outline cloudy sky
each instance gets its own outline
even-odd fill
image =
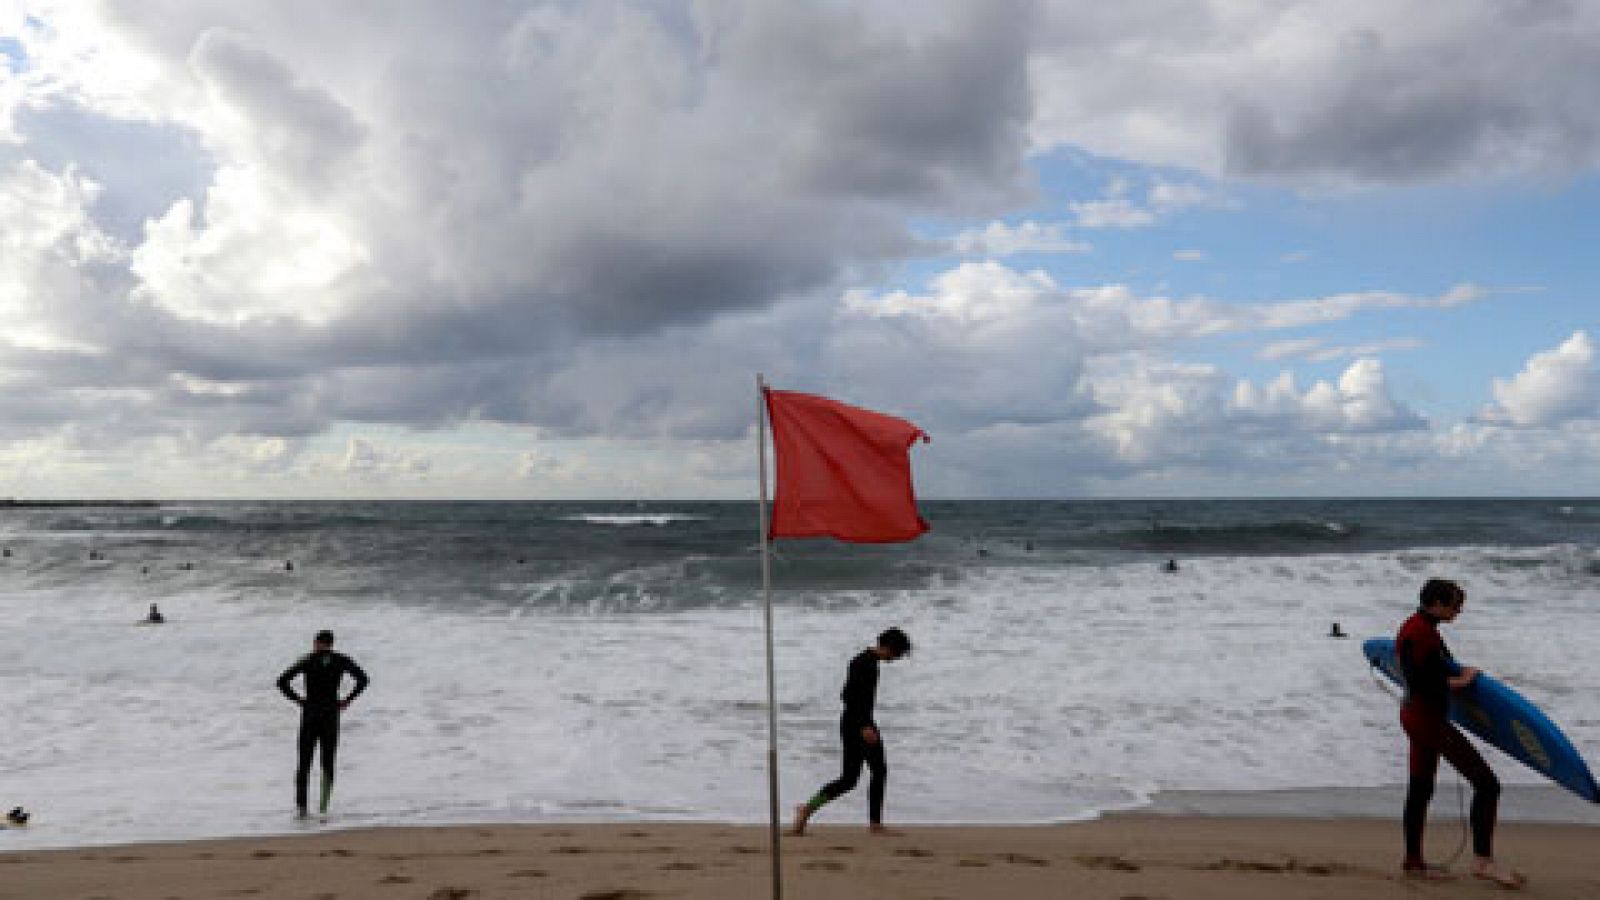
[[[742,498],[754,492],[754,376],[910,418],[933,436],[915,455],[925,497],[1600,493],[1600,5],[1579,0],[1315,0],[578,2],[389,0],[0,0],[0,496]]]

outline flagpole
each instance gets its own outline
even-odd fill
[[[758,429],[758,449],[760,476],[760,526],[761,570],[764,607],[768,725],[768,757],[772,899],[782,899],[779,810],[779,777],[778,773],[776,700],[774,666],[773,616],[770,571],[768,524],[768,498],[766,438],[767,425],[766,384],[762,375],[757,373]]]

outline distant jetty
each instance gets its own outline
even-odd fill
[[[161,505],[158,501],[148,500],[22,500],[11,498],[0,498],[0,509],[106,508],[155,508]]]

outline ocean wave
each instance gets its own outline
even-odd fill
[[[1226,553],[1254,555],[1346,549],[1359,541],[1372,538],[1376,530],[1371,527],[1334,521],[1289,520],[1257,523],[1232,523],[1212,525],[1154,523],[1102,532],[1092,542],[1102,545],[1149,552],[1194,553]]]
[[[710,516],[687,513],[665,512],[663,513],[585,513],[562,516],[560,520],[564,521],[606,526],[637,526],[641,525],[662,526],[680,522],[707,521]]]

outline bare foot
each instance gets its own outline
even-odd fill
[[[1473,877],[1491,882],[1500,887],[1509,890],[1518,890],[1525,886],[1526,878],[1520,873],[1510,869],[1501,867],[1490,859],[1478,858],[1474,863],[1472,869]]]
[[[791,836],[803,836],[811,813],[810,807],[804,803],[795,807],[795,815],[792,828],[790,832]]]
[[[873,824],[869,826],[869,832],[874,835],[891,837],[896,836],[901,836],[903,832],[891,829],[881,824]]]

